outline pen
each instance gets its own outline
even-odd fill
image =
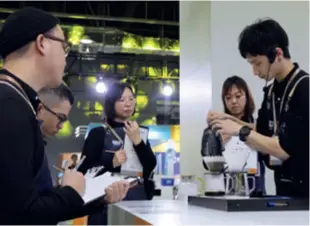
[[[64,170],[54,165],[53,164],[53,168],[59,171],[60,172],[64,172]]]
[[[109,153],[113,153],[113,154],[117,151],[106,150],[105,152]]]
[[[104,123],[103,123],[107,128],[107,129],[111,131],[115,138],[122,144],[122,148],[123,148],[124,142],[120,137],[110,125],[108,124],[107,119],[108,118],[104,117],[103,118]]]
[[[85,155],[83,156],[82,157],[75,167],[71,170],[73,171],[77,171],[78,169],[82,164],[86,157]]]
[[[108,128],[112,133],[117,140],[123,144],[123,141],[111,126],[107,123],[105,123]]]

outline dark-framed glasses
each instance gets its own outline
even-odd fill
[[[46,110],[56,117],[57,117],[59,122],[58,122],[57,126],[59,126],[65,123],[68,119],[69,118],[65,115],[66,114],[58,113],[55,112],[45,105],[46,104],[41,103]]]
[[[66,58],[67,57],[69,53],[71,48],[71,44],[65,40],[52,35],[46,34],[44,34],[44,38],[45,37],[49,39],[54,41],[61,42],[65,53]]]

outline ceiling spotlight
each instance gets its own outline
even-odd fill
[[[105,93],[107,91],[107,87],[105,83],[103,81],[99,81],[96,83],[96,87],[95,87],[97,92],[100,93]]]
[[[173,89],[171,85],[165,85],[163,88],[162,92],[163,94],[164,95],[168,97],[172,95],[173,91]]]

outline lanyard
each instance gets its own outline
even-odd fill
[[[276,113],[275,100],[275,96],[273,92],[272,94],[272,98],[273,116],[273,133],[274,133],[273,135],[277,136],[278,134],[278,127],[279,119],[278,119],[277,118]],[[297,69],[292,76],[286,86],[283,94],[281,100],[279,112],[279,117],[280,118],[282,112],[284,101],[288,88],[293,80],[300,71],[300,69]],[[271,88],[270,87],[270,92],[273,88],[273,84]],[[270,97],[270,93],[269,94]]]
[[[4,84],[10,87],[16,91],[27,103],[31,109],[34,115],[36,116],[36,112],[27,95],[18,82],[10,77],[5,75],[0,75],[0,83]],[[15,85],[20,88],[20,90],[15,87],[14,84]],[[11,84],[12,82],[14,85]]]

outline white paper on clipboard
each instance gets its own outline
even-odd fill
[[[126,154],[127,159],[126,162],[123,163],[121,167],[121,172],[132,173],[139,173],[143,171],[142,165],[141,164],[139,160],[135,150],[133,146],[133,144],[129,137],[126,134],[124,142],[124,150]],[[149,131],[148,128],[142,127],[140,127],[140,134],[141,138],[145,143],[147,142],[148,134]]]
[[[111,176],[111,173],[106,173],[97,177],[91,178],[85,178],[86,180],[86,185],[85,192],[83,196],[84,204],[86,204],[104,196],[105,194],[105,188],[106,188],[115,182],[117,182],[123,180],[125,180],[119,177]],[[135,178],[128,178],[128,179],[124,179],[126,180],[130,183],[135,182],[133,181],[138,180]]]
[[[239,137],[233,136],[227,143],[225,146],[225,150],[223,153],[223,155],[227,164],[229,173],[230,172],[240,172],[244,166],[245,162],[246,163],[245,170],[252,174],[256,174],[257,172],[257,168],[258,156],[257,151],[254,150],[243,142],[239,140]]]

